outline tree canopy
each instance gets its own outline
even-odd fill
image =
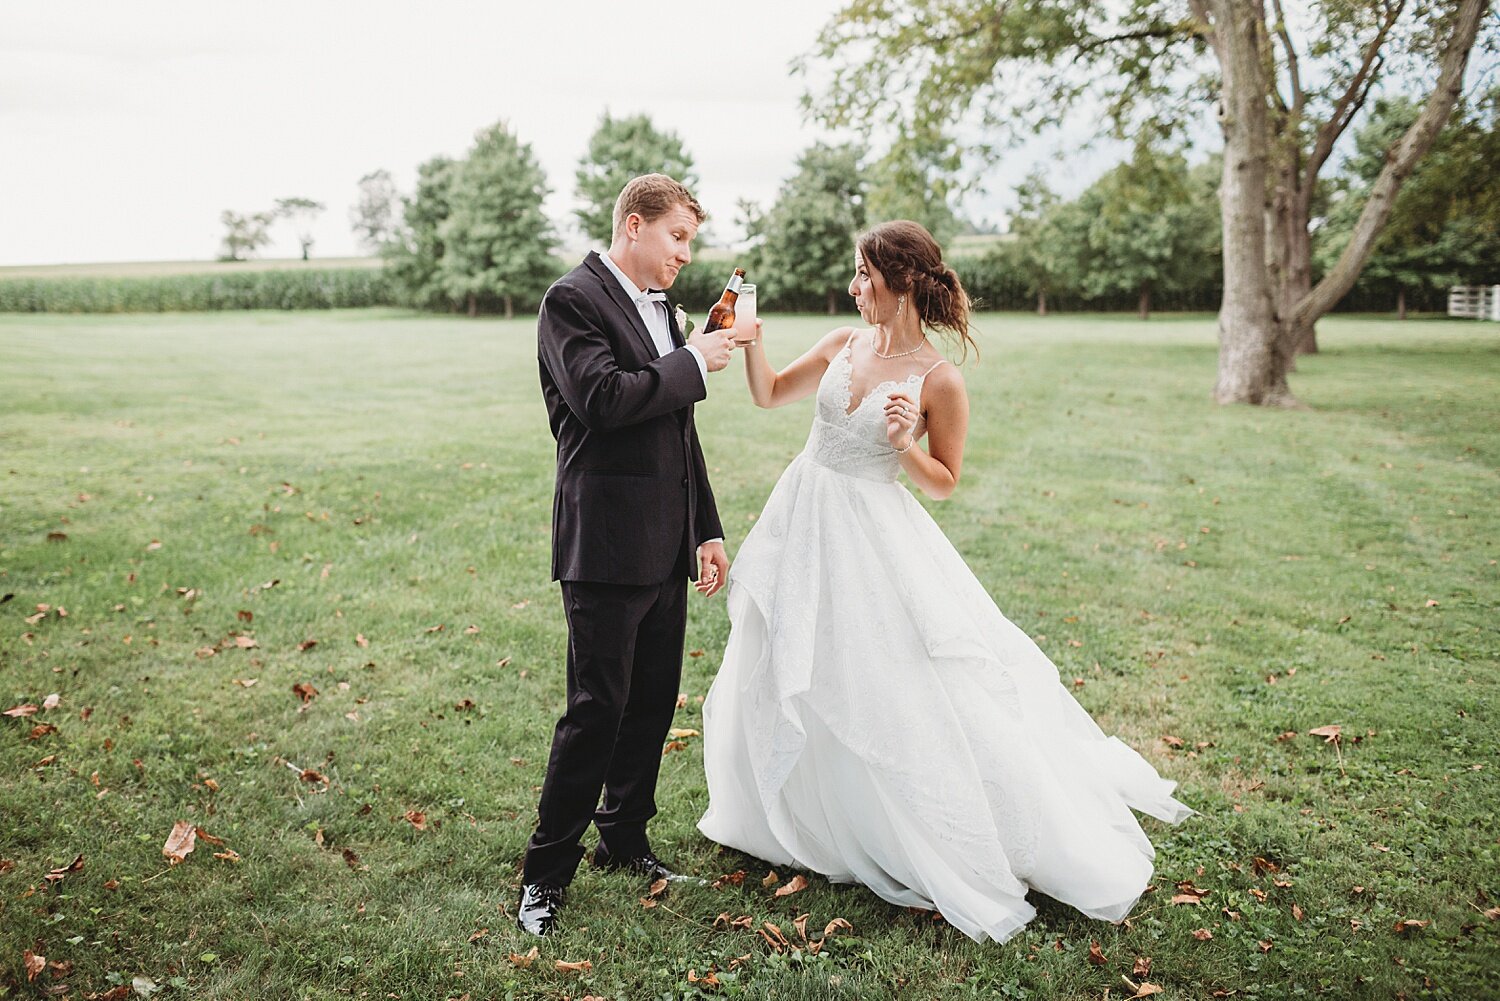
[[[693,170],[693,159],[675,132],[657,130],[646,114],[615,118],[605,112],[590,139],[587,151],[580,160],[576,175],[576,192],[581,205],[574,211],[580,226],[590,239],[607,245],[612,234],[614,204],[620,191],[628,181],[639,175],[656,172],[669,175],[692,191],[698,180]]]

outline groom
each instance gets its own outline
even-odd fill
[[[720,590],[729,573],[722,532],[693,420],[693,404],[706,398],[707,373],[727,366],[732,343],[727,331],[683,336],[662,294],[691,259],[690,244],[706,214],[685,187],[663,174],[648,174],[629,181],[616,201],[610,250],[589,255],[545,293],[537,322],[540,380],[558,453],[553,516],[553,578],[560,581],[568,630],[566,711],[556,726],[538,809],[539,823],[526,852],[517,924],[528,933],[545,936],[552,928],[584,849],[579,842],[591,820],[600,832],[594,865],[632,870],[650,881],[676,876],[651,850],[644,827],[657,810],[654,798],[662,746],[675,709],[684,643],[687,578],[707,597]]]

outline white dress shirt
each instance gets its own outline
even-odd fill
[[[611,258],[606,250],[598,255],[616,278],[627,295],[634,302],[655,346],[659,357],[676,349],[672,342],[667,316],[667,301],[664,293],[651,293],[638,287]],[[684,349],[691,352],[696,361],[706,389],[707,385],[706,360],[695,346],[687,345]]]

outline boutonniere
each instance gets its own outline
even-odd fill
[[[694,328],[694,323],[688,316],[683,307],[679,304],[674,307],[674,316],[678,326],[682,332],[684,337],[690,334]]]

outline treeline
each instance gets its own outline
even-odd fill
[[[398,298],[387,274],[380,268],[331,268],[323,269],[205,272],[141,276],[67,276],[0,280],[0,312],[71,313],[178,312],[265,309],[283,310],[349,308],[396,304]]]

